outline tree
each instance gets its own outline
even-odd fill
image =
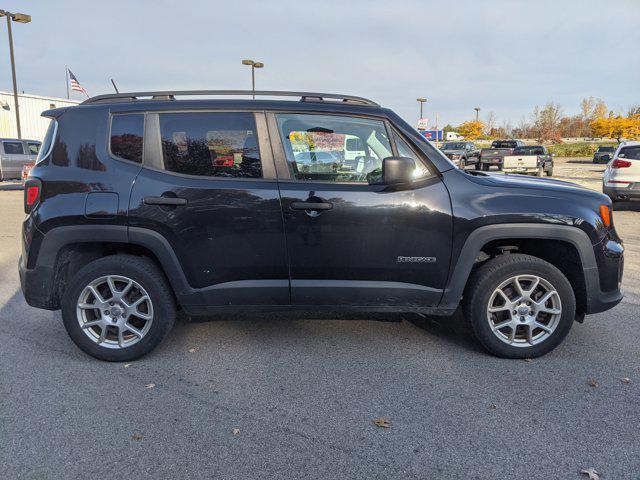
[[[484,128],[484,124],[480,121],[467,121],[460,125],[457,130],[460,135],[469,140],[475,140],[479,138],[483,135]]]
[[[611,115],[609,117],[595,119],[590,125],[594,136],[601,137],[614,138],[619,142],[623,139],[640,139],[640,115],[636,115],[629,117],[615,116]]]
[[[536,106],[534,110],[534,130],[537,138],[540,142],[549,141],[556,143],[561,143],[561,133],[560,129],[563,112],[562,108],[559,104],[552,102],[548,102],[542,109]]]
[[[496,125],[496,117],[494,112],[490,111],[486,117],[485,124],[485,133],[488,137],[492,138],[491,137],[496,135],[495,129]]]

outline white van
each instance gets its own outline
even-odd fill
[[[365,147],[363,141],[359,137],[351,135],[345,135],[344,144],[344,160],[347,161],[354,160],[358,157],[363,157],[366,155],[365,151]]]

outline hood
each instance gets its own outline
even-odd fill
[[[475,172],[473,173],[468,173],[475,182],[490,186],[505,188],[535,189],[536,190],[547,191],[550,195],[554,192],[572,193],[589,196],[595,199],[601,199],[606,196],[599,192],[586,188],[574,183],[558,180],[533,177],[522,175],[506,175],[497,173]]]

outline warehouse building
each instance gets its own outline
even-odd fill
[[[54,108],[77,105],[81,102],[73,100],[22,93],[18,95],[18,99],[20,110],[20,118],[22,138],[26,139],[42,141],[46,132],[49,122],[47,118],[41,117],[41,112]],[[9,92],[0,91],[0,138],[17,138],[17,132],[15,112],[13,93]]]

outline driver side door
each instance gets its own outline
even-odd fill
[[[276,163],[290,269],[292,305],[412,308],[435,306],[440,300],[448,272],[452,231],[451,208],[447,190],[431,166],[383,119],[342,115],[269,113],[268,125]],[[393,155],[412,156],[417,163],[416,180],[409,188],[392,189],[380,184],[382,160]],[[365,154],[355,162],[344,160],[345,136],[357,136],[364,144]],[[296,160],[331,155],[334,160],[308,166]]]

